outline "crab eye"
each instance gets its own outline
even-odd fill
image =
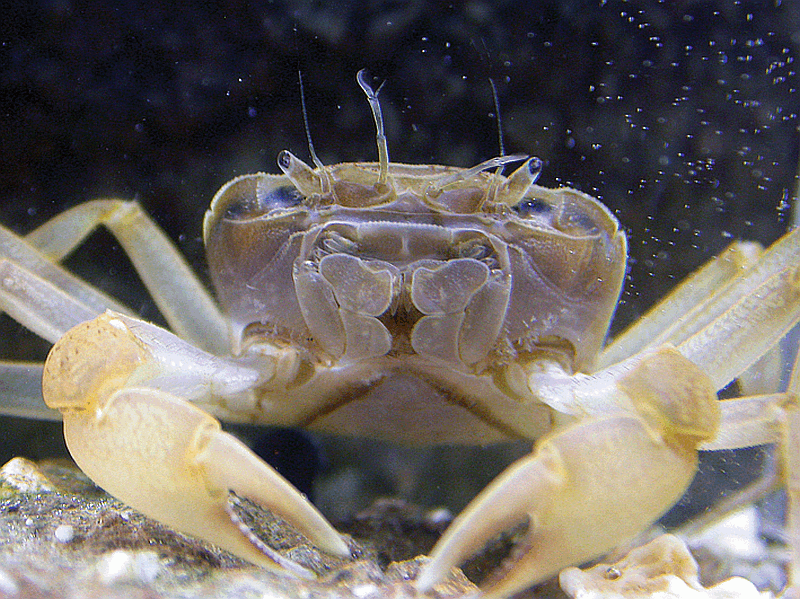
[[[553,207],[542,199],[534,197],[527,197],[522,199],[519,203],[511,208],[521,217],[526,217],[536,215],[545,215],[551,213],[553,209]]]
[[[298,205],[303,201],[303,196],[294,186],[281,186],[283,187],[274,188],[266,192],[258,191],[256,200],[259,202],[259,209],[267,211],[277,208],[290,208]]]
[[[268,189],[263,189],[259,185],[254,194],[243,196],[228,206],[225,212],[225,218],[231,220],[243,220],[257,217],[277,209],[285,209],[299,205],[303,199],[303,195],[292,186],[273,187]]]

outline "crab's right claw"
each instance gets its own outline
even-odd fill
[[[147,515],[181,531],[207,540],[249,561],[274,570],[287,570],[304,577],[312,575],[259,541],[238,523],[231,509],[230,492],[264,506],[288,521],[320,548],[338,556],[350,556],[345,542],[317,510],[288,482],[234,437],[220,430],[218,421],[183,400],[152,389],[128,389],[116,392],[97,414],[64,413],[65,438],[75,461],[88,476],[113,495]]]
[[[125,503],[170,526],[213,543],[249,561],[272,569],[309,577],[314,574],[261,543],[240,525],[231,508],[231,492],[265,506],[292,524],[316,546],[340,557],[350,556],[347,544],[326,520],[292,485],[232,436],[222,431],[217,420],[191,403],[161,389],[130,386],[131,372],[147,363],[148,353],[117,314],[106,313],[69,331],[52,349],[44,370],[43,392],[48,405],[62,411],[66,443],[75,462],[92,480]]]
[[[65,438],[75,461],[88,476],[113,495],[145,514],[184,532],[207,540],[251,562],[273,569],[288,570],[299,576],[307,577],[311,574],[273,551],[237,523],[230,506],[230,492],[268,508],[288,521],[320,548],[341,557],[349,556],[348,546],[320,513],[288,482],[234,437],[220,430],[219,422],[190,404],[162,392],[150,389],[127,389],[116,392],[97,414],[64,413]]]
[[[584,562],[609,550],[620,542],[637,534],[664,512],[680,497],[696,471],[696,452],[678,450],[653,433],[640,419],[633,416],[617,416],[580,423],[545,438],[538,444],[535,453],[514,463],[477,497],[453,523],[435,547],[417,582],[420,591],[429,591],[447,576],[451,568],[475,553],[493,536],[522,522],[528,521],[528,529],[503,566],[481,585],[481,597],[502,598],[508,597],[556,574],[564,567]]]

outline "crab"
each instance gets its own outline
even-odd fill
[[[205,539],[253,563],[294,576],[311,576],[310,572],[248,535],[229,509],[231,492],[279,513],[324,551],[347,558],[349,545],[301,493],[220,426],[218,419],[294,427],[410,443],[492,443],[512,439],[536,442],[532,452],[511,465],[458,516],[434,548],[415,585],[427,593],[491,537],[524,521],[529,526],[506,565],[480,588],[485,597],[503,598],[606,552],[645,529],[679,499],[696,473],[698,450],[780,443],[792,514],[797,514],[797,367],[786,391],[719,400],[716,393],[772,349],[800,319],[800,232],[789,233],[766,251],[739,241],[692,276],[625,333],[603,347],[626,272],[626,238],[613,214],[594,198],[570,188],[549,189],[536,185],[542,161],[526,156],[502,156],[470,168],[390,163],[378,97],[359,73],[377,126],[378,162],[323,165],[312,151],[314,167],[285,150],[277,159],[282,174],[247,174],[225,184],[213,199],[202,226],[217,304],[166,236],[135,202],[112,199],[90,201],[68,210],[23,238],[0,228],[0,308],[54,345],[42,370],[24,364],[3,364],[0,377],[19,388],[19,405],[6,405],[6,413],[39,413],[38,385],[47,405],[61,413],[67,445],[77,465],[100,486],[130,506],[181,531]],[[67,272],[58,262],[100,224],[109,229],[127,253],[172,331],[137,319],[129,309]],[[501,167],[514,162],[523,163],[506,177]]]

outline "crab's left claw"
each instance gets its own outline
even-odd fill
[[[680,388],[652,388],[652,380],[671,380],[653,376],[653,369],[696,368],[670,348],[665,348],[638,365],[619,386],[634,396],[641,414],[620,415],[584,420],[539,441],[533,454],[514,463],[491,484],[459,516],[436,545],[416,584],[421,591],[428,591],[448,575],[450,569],[478,551],[489,539],[517,524],[527,522],[529,528],[502,567],[481,586],[482,597],[506,598],[554,575],[567,566],[579,564],[600,555],[645,529],[679,499],[696,472],[697,444],[717,428],[718,415],[714,390],[700,382]]]

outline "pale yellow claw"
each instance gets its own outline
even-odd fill
[[[76,328],[52,349],[45,371],[44,395],[48,405],[62,410],[66,442],[75,461],[97,484],[136,509],[185,533],[197,535],[253,563],[307,577],[310,572],[276,555],[268,556],[245,536],[229,514],[229,492],[233,492],[273,510],[291,523],[320,548],[340,556],[349,556],[348,546],[312,505],[288,482],[235,438],[221,430],[218,421],[193,405],[162,389],[135,386],[136,380],[153,371],[157,359],[131,331],[122,315],[107,313]]]
[[[419,588],[426,592],[447,575],[450,569],[475,552],[494,535],[520,522],[528,521],[528,531],[500,575],[481,589],[486,597],[499,598],[508,597],[556,574],[564,567],[591,559],[638,533],[679,498],[694,475],[696,467],[696,452],[676,452],[638,418],[622,416],[576,424],[541,440],[532,455],[512,465],[481,493],[450,527],[435,548],[419,579]]]
[[[617,386],[604,391],[627,399],[619,405],[634,405],[636,413],[587,418],[538,440],[533,454],[514,463],[480,494],[455,521],[434,549],[430,560],[420,576],[420,589],[429,590],[453,567],[480,549],[491,537],[525,520],[529,529],[504,566],[482,589],[486,597],[505,598],[558,573],[562,568],[594,558],[640,532],[664,512],[681,496],[696,472],[698,444],[714,436],[719,422],[719,409],[714,388],[699,368],[667,345],[622,365],[614,378]],[[576,384],[572,391],[580,405],[583,384]],[[565,384],[561,392],[568,393],[571,389]]]
[[[140,511],[183,532],[201,537],[249,561],[274,569],[277,565],[246,538],[228,514],[228,495],[230,491],[268,507],[296,526],[321,548],[340,556],[349,556],[347,545],[308,501],[269,466],[265,464],[235,438],[219,430],[219,422],[182,400],[157,390],[132,388],[118,391],[95,411],[70,410],[64,414],[65,438],[74,460],[92,479],[109,492]],[[297,566],[292,572],[303,573]]]

